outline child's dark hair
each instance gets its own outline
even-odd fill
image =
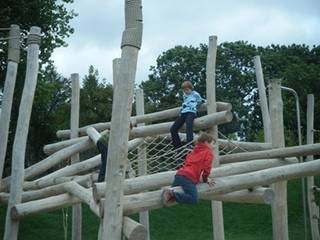
[[[216,143],[215,139],[213,138],[214,137],[204,132],[202,132],[199,136],[197,140],[198,143],[206,143],[204,142],[213,143],[211,142]]]
[[[182,89],[188,88],[192,90],[193,90],[193,83],[192,85],[191,81],[184,81],[181,86]]]

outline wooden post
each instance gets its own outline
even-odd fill
[[[260,56],[255,56],[254,59],[254,63],[256,76],[259,94],[260,106],[262,114],[263,125],[264,131],[264,138],[265,142],[271,142],[271,133],[270,118],[268,106],[268,100],[267,100],[265,84],[264,80],[262,67],[261,63]]]
[[[79,74],[74,72],[71,76],[72,87],[71,108],[70,124],[71,132],[71,138],[78,138],[79,120],[80,97],[80,91]],[[81,202],[80,204],[74,205],[72,208],[72,239],[75,240],[81,240],[82,232],[82,213]],[[79,157],[79,153],[77,153],[71,156],[71,164],[74,164],[79,162],[80,161]]]
[[[106,190],[106,203],[104,207],[104,213],[102,235],[102,239],[120,240],[122,233],[123,207],[122,203],[123,189],[128,149],[129,127],[130,119],[132,108],[133,94],[137,62],[138,53],[141,46],[142,34],[142,11],[141,0],[125,0],[125,30],[122,37],[122,50],[119,74],[113,98],[113,103],[108,158],[106,180],[107,185]]]
[[[285,146],[284,132],[283,117],[283,104],[281,92],[281,80],[277,79],[272,79],[270,83],[269,104],[270,109],[271,131],[272,144],[273,148],[280,148]],[[274,201],[272,205],[272,215],[273,235],[273,239],[289,240],[288,231],[288,221],[287,198],[287,181],[283,181],[272,185],[275,193],[275,197]]]
[[[8,61],[6,77],[4,86],[4,90],[2,98],[1,110],[0,123],[0,185],[1,187],[1,182],[3,171],[6,154],[9,128],[13,96],[14,92],[15,85],[18,66],[19,61],[20,57],[20,29],[18,25],[11,25],[9,36]]]
[[[27,65],[25,83],[20,103],[19,114],[13,147],[11,180],[10,191],[10,196],[7,211],[5,231],[4,236],[4,240],[16,240],[18,237],[19,221],[13,220],[10,213],[12,206],[21,202],[22,188],[24,177],[24,169],[26,145],[27,141],[30,120],[33,102],[34,95],[36,87],[39,65],[39,49],[41,29],[38,27],[31,27],[28,40]]]
[[[208,114],[214,113],[217,111],[216,96],[216,75],[215,71],[216,67],[217,43],[217,36],[210,36],[209,38],[207,58],[206,67],[206,86],[207,106]],[[223,211],[222,202],[218,201],[212,201],[211,204],[212,208],[213,230],[213,238],[217,240],[225,240],[224,228]],[[216,142],[214,152],[215,157],[214,162],[214,166],[216,169],[220,165],[219,160],[219,156],[218,133],[218,129],[217,125],[216,125],[209,129],[209,133],[213,135]]]
[[[314,187],[314,178],[314,176],[307,177],[307,196],[309,212],[310,225],[311,229],[312,240],[315,240],[320,239],[319,228],[319,208],[316,203],[316,200],[313,187]],[[308,94],[307,99],[307,144],[313,144],[314,142],[314,95],[312,94]],[[309,155],[311,156],[307,156],[306,160],[308,161],[312,161],[313,159],[313,155]]]
[[[138,155],[139,159],[138,166],[138,172],[139,176],[147,175],[147,155],[146,150],[144,145],[138,148]],[[144,94],[142,89],[136,89],[136,108],[137,116],[146,114],[145,113],[144,106]],[[147,231],[147,240],[151,239],[150,238],[149,223],[149,213],[148,211],[144,211],[139,213],[139,219],[141,224],[144,225]],[[139,126],[143,126],[146,124],[142,123],[141,123],[137,125]]]

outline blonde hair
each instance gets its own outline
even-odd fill
[[[210,143],[214,143],[215,145],[216,141],[213,137],[214,136],[209,135],[208,133],[202,132],[198,138],[197,141],[197,143],[203,143],[207,142]]]
[[[188,88],[192,90],[193,90],[193,83],[192,85],[191,81],[184,81],[181,86],[182,89]]]

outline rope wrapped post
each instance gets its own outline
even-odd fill
[[[141,46],[142,36],[142,11],[141,0],[125,0],[125,29],[123,33],[121,46],[122,50],[121,59],[119,70],[119,74],[116,80],[117,82],[113,98],[113,102],[110,137],[106,179],[107,184],[106,191],[106,203],[104,207],[104,213],[102,235],[102,239],[120,240],[122,235],[123,209],[122,201],[123,191],[123,186],[125,174],[128,149],[129,127],[130,119],[132,108],[133,94],[137,62],[138,53]]]
[[[272,142],[271,141],[271,133],[270,118],[268,106],[268,100],[267,100],[265,84],[264,80],[263,73],[260,56],[255,56],[254,59],[254,64],[257,82],[259,95],[260,105],[262,116],[264,132],[264,139],[266,143]]]
[[[281,79],[273,79],[270,81],[269,96],[270,117],[271,123],[271,134],[272,144],[273,148],[280,148],[285,146],[284,134],[283,117],[283,104],[281,92]],[[287,198],[287,181],[281,181],[273,185],[273,189],[275,193],[275,199],[272,205],[272,215],[273,235],[273,239],[289,240],[288,231],[288,221]]]
[[[7,210],[6,223],[4,237],[5,240],[14,240],[18,238],[19,221],[12,219],[10,214],[12,206],[21,202],[22,189],[24,178],[24,174],[25,154],[30,120],[34,96],[37,80],[39,65],[39,50],[41,29],[38,27],[31,27],[28,40],[27,65],[25,83],[21,99],[18,118],[17,125],[13,147],[11,180],[10,191],[10,196]]]
[[[138,156],[140,160],[138,163],[138,172],[139,176],[142,176],[147,174],[147,153],[144,145],[138,148]],[[136,109],[137,115],[143,115],[145,114],[144,107],[144,94],[142,89],[136,89]],[[141,224],[146,227],[147,233],[147,238],[145,239],[149,240],[150,238],[149,223],[149,213],[148,211],[144,211],[139,213],[139,219]],[[146,124],[142,123],[141,123],[137,125],[139,126],[143,126]]]
[[[208,114],[215,113],[217,112],[216,95],[216,75],[215,71],[216,67],[217,43],[217,36],[210,36],[209,38],[207,58],[206,67],[206,86],[207,106]],[[223,211],[222,202],[218,201],[211,201],[212,210],[213,228],[213,233],[214,239],[224,240],[225,238],[224,228]],[[214,152],[215,157],[214,162],[214,167],[219,167],[220,163],[219,162],[219,156],[218,133],[218,129],[217,124],[209,129],[209,133],[213,135],[216,142]]]
[[[71,76],[72,89],[71,104],[70,129],[71,127],[71,139],[74,138],[78,138],[79,120],[80,97],[80,93],[79,74],[74,72]],[[81,240],[82,230],[82,213],[81,202],[80,204],[74,205],[72,208],[72,239],[75,240]],[[71,164],[74,164],[80,162],[79,155],[79,153],[77,153],[71,156]]]
[[[316,200],[313,187],[314,185],[314,176],[309,176],[311,177],[307,177],[307,196],[309,212],[310,225],[311,229],[312,240],[320,239],[319,228],[319,218],[316,216],[319,216],[319,208],[316,203]],[[314,142],[314,130],[313,132],[314,126],[314,95],[312,94],[308,94],[307,99],[307,136],[306,141],[307,139],[307,144],[313,144]],[[309,155],[306,159],[308,161],[313,161],[313,155]]]
[[[11,111],[14,91],[17,73],[18,65],[20,57],[20,43],[19,39],[20,35],[20,29],[18,25],[11,25],[9,35],[8,60],[6,76],[4,87],[4,92],[3,92],[1,108],[0,123],[0,185],[1,187],[1,182],[3,171],[6,154],[8,137],[9,128],[11,115]]]

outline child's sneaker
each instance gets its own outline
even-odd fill
[[[175,197],[172,189],[168,188],[163,188],[163,191],[161,197],[162,204],[165,206],[169,206],[173,204],[175,201]]]

